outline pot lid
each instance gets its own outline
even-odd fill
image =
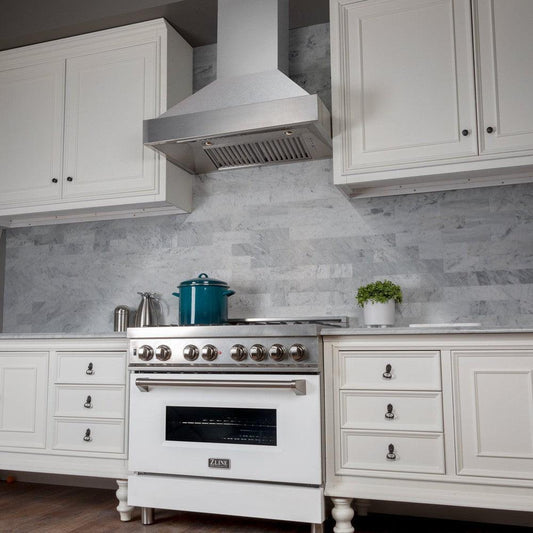
[[[181,282],[179,287],[198,286],[213,286],[228,287],[228,284],[224,281],[213,278],[209,278],[208,274],[200,273],[197,278],[195,278]]]

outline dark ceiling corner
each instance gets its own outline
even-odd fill
[[[0,0],[0,50],[18,47],[153,19],[163,17],[194,47],[215,43],[217,39],[217,0],[112,0],[90,0],[45,0]],[[289,27],[294,28],[329,22],[329,0],[290,0]]]

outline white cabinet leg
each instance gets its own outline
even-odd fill
[[[134,507],[127,505],[128,485],[128,480],[116,480],[118,487],[116,492],[116,496],[119,502],[117,509],[120,515],[120,521],[129,521],[132,519],[132,515]]]
[[[351,506],[352,499],[346,498],[331,498],[334,505],[332,511],[332,515],[335,521],[334,533],[354,533],[354,529],[351,522],[354,515],[354,511]]]
[[[368,510],[370,506],[370,501],[365,499],[356,499],[354,503],[355,509],[356,512],[358,516],[365,517],[368,515]]]

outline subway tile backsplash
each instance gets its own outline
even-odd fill
[[[228,282],[236,294],[229,298],[229,317],[254,316],[348,315],[355,327],[362,319],[354,300],[358,285],[386,277],[402,285],[405,302],[398,307],[397,325],[425,322],[480,321],[484,325],[533,326],[533,184],[473,189],[350,201],[332,185],[332,160],[215,173],[195,177],[193,213],[184,215],[69,224],[6,230],[4,332],[103,332],[112,330],[113,308],[121,303],[135,308],[140,298],[136,291],[159,292],[164,323],[177,322],[178,300],[171,294],[179,283],[203,272]],[[310,92],[318,92],[328,107],[330,103],[329,54],[329,26],[325,24],[290,31],[290,76]],[[214,79],[216,68],[216,45],[195,49],[195,90]]]

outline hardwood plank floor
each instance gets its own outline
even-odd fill
[[[150,526],[141,525],[138,510],[132,522],[120,522],[116,508],[117,502],[113,491],[108,490],[70,487],[17,482],[12,484],[0,482],[0,533],[109,533],[113,532],[174,533],[309,533],[308,525],[283,522],[170,511],[156,511],[156,523]],[[371,514],[367,517],[358,519],[357,533],[529,533],[532,529],[516,527],[441,520]],[[332,532],[332,525],[329,521],[326,525],[326,532]]]

